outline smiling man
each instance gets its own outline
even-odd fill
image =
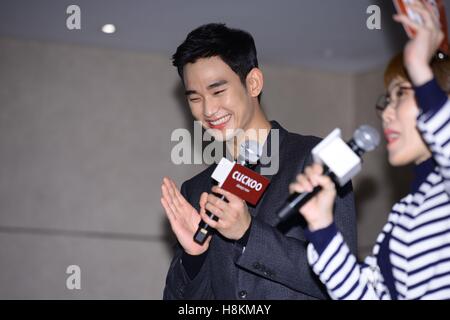
[[[186,89],[185,93],[193,115],[196,120],[201,122],[203,127],[216,139],[220,141],[233,141],[227,146],[233,146],[230,151],[233,156],[238,152],[236,148],[246,138],[250,135],[257,132],[262,134],[257,135],[260,143],[263,144],[271,127],[259,105],[252,102],[251,97],[257,98],[260,94],[264,82],[260,69],[254,68],[247,73],[248,87],[243,87],[241,79],[219,56],[201,58],[194,63],[187,63],[181,72]]]
[[[310,150],[321,140],[315,137],[298,135],[287,131],[274,121],[269,122],[260,105],[260,97],[263,87],[263,73],[258,67],[256,48],[252,36],[245,31],[229,28],[222,24],[208,24],[191,31],[172,58],[181,78],[192,114],[215,139],[226,142],[232,157],[237,158],[239,145],[258,131],[257,139],[264,149],[279,157],[279,170],[274,174],[266,177],[272,180],[263,197],[256,206],[246,205],[241,198],[212,185],[211,175],[216,165],[211,166],[183,184],[180,191],[169,177],[163,178],[161,202],[172,229],[178,241],[176,251],[167,275],[163,299],[327,299],[324,288],[310,270],[307,263],[305,238],[303,230],[304,222],[297,217],[281,228],[275,227],[277,210],[282,206],[289,192],[288,186],[310,161]],[[356,232],[353,196],[350,183],[339,191],[335,204],[336,222],[354,252],[356,245]],[[192,240],[201,219],[215,229],[215,233],[201,246]],[[272,130],[278,130],[279,143],[271,144]],[[219,220],[213,220],[205,212],[211,211]],[[262,173],[261,162],[254,169]],[[219,198],[223,195],[225,200]]]

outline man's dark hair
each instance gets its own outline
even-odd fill
[[[173,64],[177,69],[182,80],[183,78],[183,67],[188,63],[194,63],[201,58],[207,58],[217,56],[221,58],[239,77],[245,87],[246,80],[246,76],[254,67],[258,67],[257,54],[255,44],[253,38],[249,33],[242,30],[228,28],[225,24],[211,23],[201,26],[190,32],[185,40],[177,49],[172,58]]]

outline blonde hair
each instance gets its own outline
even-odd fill
[[[431,61],[430,65],[434,75],[437,81],[440,86],[446,93],[450,93],[450,59],[447,57],[442,59],[436,57]],[[387,66],[385,70],[384,77],[384,84],[387,89],[392,80],[398,77],[406,80],[411,82],[410,78],[404,65],[403,58],[403,53],[399,53],[394,56],[390,61]]]

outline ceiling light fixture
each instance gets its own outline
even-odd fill
[[[105,24],[104,26],[103,24],[102,30],[101,28],[102,32],[103,32],[107,34],[113,34],[116,30],[116,29],[115,25],[111,24]]]

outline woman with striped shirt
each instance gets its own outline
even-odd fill
[[[332,207],[336,192],[334,185],[328,177],[321,175],[322,167],[316,164],[306,169],[304,174],[298,176],[297,181],[290,186],[291,192],[308,192],[318,185],[322,187],[321,191],[299,210],[309,225],[305,235],[310,242],[308,249],[308,259],[312,268],[326,286],[332,299],[450,299],[450,102],[447,95],[450,91],[450,60],[432,58],[443,39],[438,20],[430,8],[417,1],[410,7],[421,16],[424,24],[418,25],[405,16],[397,15],[394,19],[416,30],[416,36],[407,43],[402,56],[393,59],[386,70],[385,79],[388,93],[376,106],[382,118],[390,164],[396,166],[414,163],[416,175],[411,192],[393,206],[387,222],[378,238],[372,255],[360,264],[350,251],[333,222]]]

